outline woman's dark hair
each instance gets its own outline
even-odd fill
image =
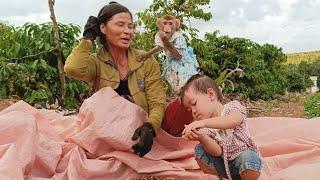
[[[207,93],[208,88],[213,88],[216,93],[216,95],[218,99],[218,101],[223,102],[223,98],[218,87],[213,79],[205,75],[195,74],[197,75],[194,75],[190,78],[188,80],[185,85],[181,88],[180,94],[181,102],[183,102],[183,98],[185,94],[185,92],[189,90],[190,88],[194,88],[195,91],[201,93]]]
[[[103,6],[99,12],[98,17],[100,23],[99,24],[108,22],[115,14],[122,13],[122,12],[129,13],[132,20],[132,15],[128,8],[116,2],[111,1],[108,5]],[[99,31],[98,35],[100,43],[106,47],[106,42],[105,35],[100,31],[100,27],[98,27]]]

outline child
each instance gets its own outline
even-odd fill
[[[222,97],[214,81],[209,77],[201,75],[194,75],[188,80],[183,88],[182,87],[181,98],[182,104],[192,112],[194,122],[186,126],[182,133],[184,138],[188,140],[196,140],[200,142],[195,148],[195,153],[196,159],[201,169],[208,173],[217,174],[221,177],[231,179],[258,179],[262,165],[262,161],[257,147],[249,132],[246,119],[246,109],[238,101],[234,101],[224,104],[223,103]]]

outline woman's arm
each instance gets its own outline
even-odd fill
[[[149,59],[145,61],[146,65],[145,66],[145,91],[147,99],[149,110],[148,115],[149,113],[148,121],[152,124],[156,131],[161,127],[162,120],[164,115],[165,107],[165,95],[163,81],[161,76],[160,67],[157,61],[152,57],[149,58]]]
[[[92,46],[92,42],[89,40],[81,40],[79,44],[73,49],[71,53],[67,58],[64,68],[65,71],[67,75],[72,77],[76,79],[85,81],[91,84],[93,83],[96,77],[95,77],[97,73],[96,68],[97,70],[97,57],[92,54],[91,52]]]

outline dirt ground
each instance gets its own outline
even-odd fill
[[[0,99],[0,111],[1,111],[6,108],[18,101],[19,100],[9,99]]]
[[[294,102],[291,102],[285,99],[286,100],[280,100],[264,101],[260,100],[258,101],[254,101],[244,102],[249,112],[249,116],[247,117],[260,117],[264,116],[275,117],[297,117],[295,118],[303,117],[304,113],[303,104],[302,104],[300,99],[298,100],[294,100]],[[1,99],[0,102],[0,111],[13,104],[19,100],[7,99]]]
[[[249,117],[259,117],[263,116],[276,117],[288,117],[303,118],[304,116],[304,107],[303,105],[306,99],[307,95],[308,94],[290,93],[291,94],[287,93],[286,94],[277,99],[269,101],[257,100],[259,101],[249,101],[245,102],[245,104],[249,111]]]
[[[287,102],[279,102],[275,104],[273,104],[269,103],[265,104],[254,103],[257,105],[249,107],[248,106],[249,113],[249,117],[260,117],[264,116],[273,117],[291,117],[300,118],[304,117],[304,109],[302,104],[301,103]]]

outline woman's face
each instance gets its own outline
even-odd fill
[[[100,25],[100,29],[103,34],[105,34],[107,42],[109,47],[112,46],[118,48],[124,49],[128,49],[130,45],[132,39],[133,33],[133,26],[132,19],[129,13],[122,12],[122,13],[115,14],[107,23],[103,24]]]

